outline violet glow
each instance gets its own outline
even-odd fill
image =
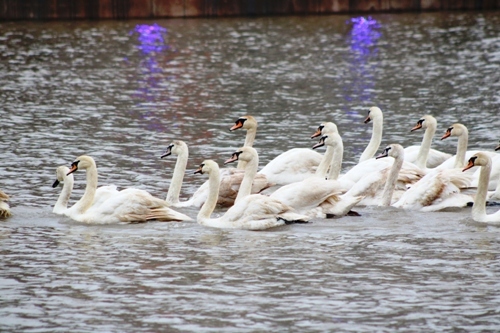
[[[164,37],[167,33],[167,29],[158,25],[159,24],[155,23],[151,25],[145,24],[137,24],[133,32],[134,32],[139,34],[138,39],[140,43],[138,47],[143,53],[148,54],[153,53],[162,52],[169,49],[169,46],[167,45]]]

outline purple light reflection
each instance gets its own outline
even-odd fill
[[[151,25],[144,24],[140,24],[136,25],[135,29],[130,33],[138,33],[139,35],[138,39],[140,43],[138,47],[143,53],[147,54],[159,52],[162,52],[169,49],[169,46],[167,45],[164,37],[167,33],[167,29],[158,25],[159,24],[155,23]]]
[[[351,79],[347,80],[348,84],[344,88],[345,92],[344,97],[347,101],[365,104],[375,102],[372,94],[375,83],[375,77],[374,73],[377,62],[373,60],[378,53],[377,42],[383,34],[378,30],[382,27],[378,21],[370,17],[356,17],[346,21],[346,24],[353,26],[348,36],[349,38],[348,43],[350,44],[351,54],[349,57]]]
[[[171,55],[171,48],[167,43],[167,36],[168,30],[156,23],[152,24],[137,24],[129,34],[137,37],[138,44],[136,46],[141,55],[138,68],[140,75],[137,83],[138,87],[134,95],[139,102],[133,111],[134,117],[141,119],[145,127],[150,130],[160,132],[168,131],[163,122],[157,120],[163,118],[163,111],[159,111],[151,107],[151,104],[156,104],[167,105],[171,103],[170,95],[165,92],[167,86],[164,82],[170,79],[164,72],[165,69]]]

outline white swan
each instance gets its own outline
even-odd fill
[[[247,163],[245,173],[245,178],[240,188],[240,194],[234,205],[227,210],[223,215],[218,218],[212,218],[210,217],[217,203],[220,179],[220,173],[218,164],[212,160],[205,160],[195,172],[203,174],[207,173],[209,177],[209,184],[210,194],[198,213],[197,220],[200,225],[218,228],[227,228],[253,230],[262,230],[293,223],[308,223],[308,217],[297,213],[291,208],[278,200],[259,194],[250,194],[251,189],[249,185],[252,181],[252,177],[257,173],[258,159],[255,149],[248,147],[243,147],[233,154],[233,157],[225,162],[231,162],[237,159],[244,159]]]
[[[458,137],[458,141],[456,154],[436,168],[438,170],[453,168],[463,168],[466,162],[470,157],[478,152],[477,150],[467,150],[468,144],[468,131],[467,127],[459,123],[455,123],[447,129],[445,133],[442,137],[442,140],[452,136]],[[490,176],[489,190],[496,190],[500,176],[500,154],[492,152],[482,152],[489,156],[492,160],[493,165],[492,169],[492,173]],[[471,187],[477,187],[478,185],[480,174],[480,170],[471,170],[469,173],[473,174],[472,178]]]
[[[132,188],[126,189],[118,192],[97,206],[94,206],[97,187],[97,168],[94,160],[91,156],[82,155],[75,160],[72,164],[68,174],[71,174],[79,169],[86,170],[87,185],[84,194],[81,199],[70,208],[63,214],[79,222],[102,224],[122,222],[143,222],[151,220],[166,221],[188,221],[192,220],[189,216],[175,211],[168,207],[167,202],[154,197],[146,191]]]
[[[7,218],[11,216],[12,214],[10,207],[7,202],[9,200],[9,196],[2,191],[0,189],[0,218]]]
[[[259,171],[259,174],[265,175],[268,181],[275,184],[282,185],[300,181],[314,174],[317,167],[321,161],[322,155],[312,150],[304,148],[293,148],[277,156]],[[246,130],[245,146],[252,146],[255,139],[257,126],[257,122],[255,118],[247,115],[237,119],[234,125],[229,129],[233,131],[241,128]]]
[[[188,146],[184,141],[178,140],[174,140],[167,148],[165,153],[160,157],[163,158],[172,154],[177,155],[177,159],[166,199],[169,204],[174,207],[187,207],[192,206],[197,207],[201,207],[206,200],[209,194],[209,190],[208,181],[201,185],[189,199],[181,202],[179,198],[184,176],[186,171],[189,153]],[[229,168],[220,169],[221,175],[221,180],[217,204],[221,207],[229,207],[233,205],[238,192],[239,188],[244,176],[244,170]],[[254,178],[251,193],[259,193],[275,184],[269,183],[264,175],[258,175]]]
[[[435,168],[451,157],[451,154],[445,153],[431,148],[432,140],[435,134],[437,126],[437,121],[432,115],[425,115],[418,120],[416,125],[411,130],[411,132],[421,129],[425,130],[421,145],[419,146],[411,146],[404,148],[405,160],[414,164],[418,167],[425,170],[427,168]]]
[[[363,196],[363,199],[357,204],[361,206],[373,205],[384,206],[390,206],[392,202],[401,196],[406,190],[405,184],[398,186],[397,185],[399,174],[404,162],[404,150],[402,146],[398,144],[391,144],[384,149],[383,153],[375,158],[378,159],[390,156],[394,158],[394,161],[392,165],[381,170],[372,172],[359,180],[345,195],[358,196]],[[395,191],[397,194],[393,197]]]
[[[313,146],[313,150],[326,144],[327,148],[322,161],[318,167],[316,175],[308,178],[303,181],[285,185],[271,194],[270,197],[275,198],[292,207],[301,213],[313,217],[338,217],[346,215],[363,197],[358,196],[340,195],[346,191],[341,182],[330,179],[326,180],[325,176],[328,165],[332,165],[331,162],[335,149],[335,145],[342,141],[337,133],[331,133],[323,136],[318,143]]]
[[[479,222],[487,222],[500,223],[500,210],[492,214],[486,214],[486,199],[490,175],[492,167],[492,161],[488,154],[479,151],[470,158],[467,165],[463,170],[463,172],[475,166],[480,166],[480,178],[474,203],[471,212],[473,220]]]
[[[63,215],[67,209],[68,202],[72,192],[74,184],[74,178],[72,173],[68,174],[70,170],[67,166],[59,166],[56,170],[56,180],[51,187],[55,188],[62,183],[63,187],[56,203],[53,208],[53,213]],[[109,185],[105,186],[101,186],[97,188],[92,206],[93,207],[97,207],[112,196],[117,194],[119,192],[115,185]]]

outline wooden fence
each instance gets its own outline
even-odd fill
[[[500,9],[500,0],[0,0],[0,20],[34,20],[57,19],[118,19],[141,18],[198,17],[243,16],[284,15],[308,15],[342,13],[349,13],[419,11],[457,10],[483,10]]]

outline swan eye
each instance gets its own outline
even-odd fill
[[[447,130],[447,132],[451,132],[453,129],[453,127],[449,127]]]
[[[469,159],[469,163],[472,163],[474,165],[477,158],[477,156],[474,156]]]
[[[385,153],[388,154],[389,152],[392,148],[393,147],[388,146],[390,147],[386,147],[385,149]]]
[[[71,168],[76,167],[74,168],[78,168],[78,163],[79,165],[80,160],[77,160],[73,162],[72,161]]]
[[[417,123],[418,125],[422,125],[425,120],[426,119],[420,119]]]
[[[324,125],[320,125],[318,128],[319,131],[322,131],[324,129]]]

